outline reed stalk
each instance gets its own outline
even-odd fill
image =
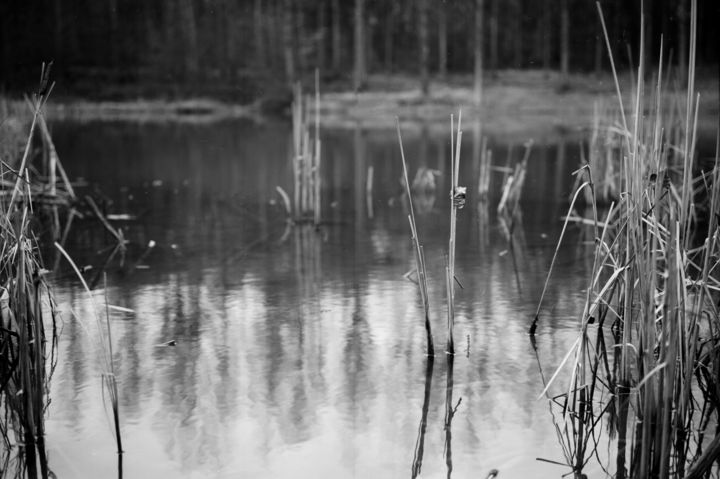
[[[455,136],[454,119],[451,115],[451,146],[456,141],[455,150],[451,149],[451,167],[450,216],[450,229],[448,249],[448,254],[446,262],[447,297],[448,317],[447,324],[448,334],[446,350],[446,354],[454,354],[454,339],[453,335],[455,315],[454,301],[455,297],[455,262],[457,210],[463,206],[465,201],[465,189],[458,186],[459,177],[460,155],[462,136],[462,111],[460,111],[458,117],[457,133]]]
[[[321,179],[320,175],[321,167],[321,153],[320,130],[320,89],[319,70],[315,69],[315,135],[314,162],[312,167],[314,190],[314,203],[313,207],[314,217],[314,223],[316,227],[321,223]]]
[[[488,199],[490,191],[490,176],[492,161],[492,150],[489,150],[487,144],[487,138],[484,138],[475,140],[481,142],[479,159],[478,186],[478,193],[480,201]]]
[[[417,282],[423,307],[427,346],[427,355],[431,357],[434,356],[434,345],[431,325],[429,315],[429,302],[427,284],[427,276],[423,246],[420,242],[415,217],[407,165],[403,145],[399,119],[396,118],[396,126],[403,168],[403,175],[407,198],[410,212],[408,216],[415,255],[415,259]]]

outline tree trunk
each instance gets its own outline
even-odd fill
[[[651,65],[656,61],[654,57],[654,28],[653,30],[654,5],[654,1],[645,1],[643,3],[645,7],[644,17],[645,23],[645,56],[647,60],[644,64]]]
[[[288,83],[291,85],[295,82],[296,76],[296,69],[293,44],[294,44],[293,31],[293,4],[292,0],[283,0],[283,9],[282,13],[283,23],[283,53],[285,69],[285,77]]]
[[[234,2],[228,0],[224,0],[223,5],[223,9],[225,16],[220,20],[223,26],[224,30],[223,48],[224,48],[223,70],[226,81],[234,81],[237,69],[237,38],[236,29],[238,12]]]
[[[373,38],[375,38],[375,32],[379,20],[373,15],[366,15],[365,20],[365,30],[364,34],[365,46],[365,69],[366,73],[373,70],[373,66],[376,60],[375,53],[373,46]]]
[[[160,42],[158,36],[158,32],[162,30],[156,23],[155,18],[155,12],[157,11],[154,6],[148,2],[144,2],[142,8],[142,34],[144,43],[148,49],[144,52],[142,57],[144,61],[140,64],[154,64],[157,58],[150,52],[154,52],[157,48]],[[142,68],[138,65],[138,71]]]
[[[111,67],[113,70],[113,76],[119,69],[119,51],[120,43],[118,9],[118,0],[109,0],[108,8],[110,29],[109,51],[110,55]]]
[[[262,0],[255,0],[253,10],[254,24],[253,26],[254,40],[255,58],[257,66],[262,69],[267,66],[266,54],[266,50],[264,38],[265,31],[264,18],[262,8]]]
[[[484,19],[484,0],[475,0],[475,7],[474,50],[474,100],[477,107],[481,106],[482,94],[483,53],[484,39],[484,31],[483,27]]]
[[[184,52],[183,56],[184,60],[183,64],[184,70],[183,72],[186,80],[192,80],[196,79],[199,72],[199,55],[197,31],[196,19],[193,7],[193,0],[179,0],[177,4],[179,11],[180,22],[183,39]]]
[[[512,53],[513,57],[513,68],[522,68],[522,39],[523,35],[522,18],[523,9],[521,0],[513,0],[513,14],[512,41],[513,49]]]
[[[317,52],[317,63],[316,67],[322,72],[326,69],[326,31],[327,33],[326,24],[326,11],[327,7],[326,0],[323,0],[318,2],[317,11],[317,27],[318,31]]]
[[[10,71],[11,56],[9,26],[9,16],[5,10],[9,8],[5,3],[0,3],[0,65],[1,71],[5,72]],[[4,74],[0,78],[0,89],[5,90],[8,79]]]
[[[394,3],[385,19],[385,27],[383,33],[384,38],[383,53],[383,58],[384,68],[387,73],[391,73],[394,69],[393,58],[394,35],[395,19],[396,10]]]
[[[493,71],[498,69],[498,51],[499,45],[498,41],[499,25],[499,0],[491,0],[491,9],[489,23],[489,31],[490,67]]]
[[[428,67],[429,55],[428,15],[428,0],[419,0],[419,36],[420,58],[420,69],[421,89],[423,96],[429,96],[429,71]]]
[[[552,39],[551,18],[551,14],[550,10],[553,0],[544,0],[543,4],[542,23],[542,63],[543,69],[547,71],[551,68],[551,43]]]
[[[266,15],[267,23],[267,35],[265,38],[267,42],[267,53],[266,51],[268,65],[271,69],[276,70],[284,71],[284,64],[282,34],[283,28],[282,3],[285,0],[270,0],[268,7],[268,11]]]
[[[225,23],[230,16],[228,10],[228,6],[226,0],[216,0],[210,21],[210,29],[215,33],[210,41],[210,46],[213,53],[211,61],[212,65],[218,68],[222,79],[227,79],[229,72],[227,68],[228,53],[227,48],[227,37],[229,29]]]
[[[163,70],[167,70],[171,75],[175,77],[184,75],[184,65],[178,52],[182,49],[182,40],[177,33],[179,15],[177,11],[178,7],[175,3],[168,3],[163,5],[161,9],[162,15],[162,31],[158,43],[162,49],[158,59]]]
[[[438,70],[439,78],[444,81],[447,75],[447,14],[446,10],[448,5],[444,2],[439,4],[438,9]]]
[[[568,80],[569,70],[569,19],[568,0],[561,0],[561,73],[564,82]]]
[[[366,74],[365,29],[365,0],[355,0],[354,23],[354,63],[353,86],[356,92],[364,87],[366,80]]]
[[[53,30],[54,46],[53,44],[54,52],[54,60],[57,61],[61,60],[63,49],[63,32],[64,28],[63,15],[61,0],[53,0]],[[5,25],[2,30],[6,30]],[[4,68],[3,71],[7,71]],[[3,42],[4,46],[5,42]]]
[[[603,35],[602,31],[600,27],[598,27],[598,32],[595,38],[595,48],[594,67],[595,75],[598,76],[601,74],[602,67],[603,45]]]
[[[331,0],[332,18],[332,66],[335,71],[339,70],[341,66],[342,47],[341,26],[340,0]]]
[[[307,43],[305,32],[305,23],[303,6],[296,1],[292,2],[294,10],[293,14],[294,24],[294,40],[292,44],[293,48],[293,55],[296,60],[297,70],[297,75],[301,77],[303,72],[307,71],[306,52],[305,47]]]
[[[679,0],[677,4],[678,36],[678,76],[681,83],[681,87],[684,87],[687,79],[688,57],[687,20],[688,16],[687,13],[686,0]]]

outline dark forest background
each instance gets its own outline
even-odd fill
[[[447,75],[474,71],[476,39],[480,44],[483,69],[546,69],[567,72],[598,72],[609,68],[594,0],[71,0],[1,0],[0,5],[0,87],[6,91],[26,90],[37,82],[41,62],[54,60],[53,73],[65,93],[94,97],[142,94],[168,97],[192,94],[212,94],[244,102],[275,85],[279,89],[319,68],[325,80],[362,89],[368,73],[400,73],[442,79]],[[686,64],[690,0],[645,0],[646,49],[656,65],[661,33],[664,37],[666,57],[674,64]],[[605,0],[601,2],[620,69],[636,62],[640,37],[640,0]],[[698,0],[698,64],[716,73],[719,0]]]

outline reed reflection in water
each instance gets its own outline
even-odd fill
[[[425,357],[424,315],[416,286],[402,278],[414,263],[402,198],[401,171],[394,132],[324,132],[323,227],[288,229],[274,189],[291,185],[283,127],[232,123],[209,126],[183,125],[66,124],[55,127],[56,143],[72,161],[66,167],[99,187],[114,202],[110,207],[141,214],[140,219],[123,225],[126,237],[136,245],[138,258],[152,239],[158,245],[142,260],[147,269],[119,270],[116,261],[109,266],[109,302],[133,310],[134,314],[113,312],[111,318],[123,427],[125,477],[400,477],[414,475],[469,477],[496,467],[507,477],[557,472],[551,465],[536,463],[535,457],[560,457],[546,403],[535,401],[543,385],[526,331],[542,287],[557,235],[565,190],[547,192],[547,182],[570,172],[558,171],[555,146],[534,146],[545,161],[530,160],[521,204],[522,216],[507,237],[495,212],[500,182],[492,181],[485,206],[470,198],[458,221],[457,275],[466,290],[456,298],[457,355],[449,362]],[[113,437],[103,410],[94,344],[69,312],[71,307],[81,317],[89,306],[76,284],[59,270],[57,298],[66,314],[59,350],[62,359],[53,377],[48,433],[52,465],[60,477],[99,477],[115,465]],[[431,319],[441,337],[445,318],[443,257],[447,236],[448,146],[442,139],[403,134],[412,178],[421,166],[438,171],[435,193],[428,192],[427,207],[417,218],[427,260]],[[569,287],[584,277],[583,248],[562,250],[546,302],[553,314],[537,337],[538,352],[547,370],[557,366],[574,339],[574,313],[583,293]],[[105,234],[76,219],[67,244],[81,264],[102,265],[98,253],[106,244]],[[468,160],[459,177],[473,177],[473,162]],[[523,150],[512,148],[512,162],[520,161]],[[489,148],[508,150],[488,139]]]
[[[426,363],[425,380],[423,401],[421,417],[418,428],[418,433],[415,446],[415,450],[412,465],[412,479],[414,479],[420,475],[422,468],[422,464],[424,452],[425,437],[427,426],[427,419],[430,402],[430,398],[432,387],[432,378],[434,363],[434,356],[428,356]]]

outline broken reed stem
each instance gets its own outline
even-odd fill
[[[487,138],[483,137],[481,141],[479,170],[478,193],[481,200],[487,200],[490,188],[490,172],[492,160],[492,151],[487,148]]]
[[[319,133],[320,129],[320,88],[319,71],[317,68],[315,71],[315,156],[314,154],[315,162],[313,169],[315,190],[314,199],[314,222],[315,226],[319,225],[321,221],[321,178],[320,174],[321,154],[321,145]]]
[[[85,199],[87,203],[91,208],[98,219],[103,225],[108,232],[117,240],[118,244],[121,248],[125,248],[125,241],[121,233],[113,227],[105,217],[91,196],[87,195]]]
[[[76,195],[57,153],[55,146],[45,120],[44,116],[41,112],[38,118],[38,124],[45,144],[49,151],[51,164],[50,173],[50,186],[52,195],[56,195],[56,170],[59,174],[68,193],[73,200],[76,200]],[[25,100],[30,110],[34,112],[35,108],[30,99],[26,95]]]
[[[415,217],[406,159],[405,158],[399,119],[396,116],[396,126],[403,168],[404,181],[407,195],[410,213],[408,216],[415,253],[416,270],[418,281],[418,287],[420,292],[425,318],[425,325],[427,344],[427,352],[428,356],[434,356],[434,345],[429,315],[429,305],[427,287],[427,280],[423,248],[419,241]]]
[[[544,284],[540,299],[536,311],[534,318],[529,329],[529,335],[534,336],[539,320],[539,315],[549,282],[562,241],[564,237],[571,214],[574,209],[575,204],[582,190],[590,184],[588,182],[584,182],[576,191],[573,198],[564,222],[562,230],[556,246]]]
[[[373,165],[369,165],[367,170],[365,191],[366,197],[366,203],[367,215],[369,219],[374,218],[373,195],[374,171]]]
[[[24,173],[30,152],[32,141],[40,112],[41,107],[38,103],[35,107],[33,118],[25,149],[23,155],[17,177],[9,203],[6,211],[6,219],[9,219],[12,214],[14,205],[20,190],[20,185],[24,180]]]
[[[301,177],[302,173],[301,169],[302,159],[302,97],[300,84],[296,83],[294,91],[294,100],[292,104],[293,148],[292,163],[293,167],[294,189],[294,205],[295,218],[298,219],[301,215],[301,207],[300,203],[301,197]]]
[[[112,345],[112,340],[110,318],[109,305],[107,291],[107,274],[103,272],[103,280],[105,307],[105,314],[107,333],[107,339],[108,351],[110,362],[110,374],[106,376],[108,381],[108,386],[113,412],[117,449],[118,454],[122,454],[123,452],[119,418],[119,404],[116,377],[114,369],[114,357]]]

